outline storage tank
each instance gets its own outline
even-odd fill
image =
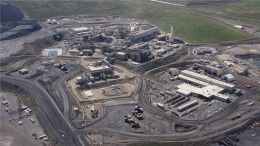
[[[53,19],[52,22],[52,24],[57,24],[57,20],[55,19]]]
[[[52,24],[52,20],[50,19],[48,19],[47,22],[48,24]]]

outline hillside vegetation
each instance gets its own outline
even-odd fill
[[[161,0],[164,1],[173,3],[184,4],[182,5],[193,6],[197,6],[208,5],[206,6],[210,5],[214,5],[218,4],[219,5],[223,5],[231,3],[238,2],[243,1],[241,0]]]
[[[245,0],[245,1],[237,3],[235,3],[227,5],[221,5],[205,7],[195,8],[198,10],[202,12],[204,12],[208,15],[215,16],[228,19],[237,21],[243,23],[254,24],[259,26],[260,24],[260,0]]]
[[[59,16],[82,15],[118,15],[122,17],[127,17],[131,18],[144,19],[154,24],[159,26],[163,31],[169,32],[170,26],[174,26],[174,33],[179,37],[185,40],[193,42],[211,42],[234,41],[249,39],[252,37],[249,35],[236,29],[221,22],[216,20],[203,17],[198,14],[201,12],[186,8],[173,6],[164,4],[147,1],[138,1],[134,0],[130,1],[119,1],[113,0],[99,1],[101,0],[93,1],[81,0],[69,1],[49,0],[13,1],[11,2],[23,10],[28,15],[33,19],[45,19],[51,17]]]

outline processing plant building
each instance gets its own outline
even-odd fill
[[[211,65],[206,65],[204,69],[204,71],[208,73],[213,75],[220,76],[224,74],[224,70],[213,66]]]
[[[235,90],[234,89],[235,85],[231,84],[221,81],[208,77],[208,76],[197,73],[187,70],[183,70],[182,72],[181,70],[181,74],[185,76],[199,80],[213,85],[219,86],[229,91]]]
[[[201,88],[199,87],[193,86],[189,84],[183,83],[176,87],[179,88],[176,92],[182,95],[188,96],[191,95],[198,97],[207,98],[205,99],[210,99],[214,98],[225,102],[229,100],[230,98],[230,97],[220,93],[224,91],[224,89],[223,88],[213,85],[208,85]]]
[[[132,42],[136,42],[140,40],[147,39],[151,38],[161,33],[160,32],[160,31],[158,27],[155,26],[146,30],[142,30],[138,32],[134,32],[130,34],[129,33],[128,39],[132,41]]]
[[[181,85],[177,86],[178,90],[176,92],[182,95],[188,96],[192,95],[198,97],[207,98],[205,99],[210,99],[214,98],[225,102],[231,99],[230,98],[230,97],[221,93],[226,91],[230,91],[230,92],[234,90],[234,85],[217,80],[211,78],[207,76],[203,75],[187,70],[183,70],[179,76],[178,74],[178,78],[181,80],[185,81],[187,83],[179,84]]]
[[[119,74],[115,72],[114,71],[114,67],[105,59],[101,60],[103,61],[99,61],[95,62],[87,67],[86,72],[83,73],[82,76],[78,76],[76,79],[76,84],[85,85],[87,85],[96,82],[96,81],[103,80],[119,78]]]

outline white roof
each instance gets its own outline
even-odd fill
[[[221,81],[208,77],[208,76],[197,73],[187,70],[183,70],[182,72],[181,70],[181,73],[187,76],[189,75],[193,77],[195,77],[200,80],[202,80],[209,83],[220,86],[224,86],[230,88],[234,88],[235,85],[231,84]]]
[[[26,68],[22,69],[18,70],[21,72],[27,72],[29,70]]]
[[[93,95],[93,93],[89,90],[85,91],[84,90],[84,94],[88,97],[94,96]]]
[[[210,84],[196,79],[185,76],[181,74],[177,76],[179,77],[177,78],[180,78],[191,82],[195,83],[199,85],[206,86]]]
[[[89,28],[87,27],[79,27],[71,29],[77,32],[78,31],[82,31],[89,30]]]
[[[228,79],[234,79],[235,78],[232,74],[228,74],[224,76]]]
[[[80,51],[76,49],[73,49],[69,50],[69,52],[78,52]]]
[[[78,80],[81,80],[82,78],[83,77],[79,76],[75,78]]]
[[[173,71],[176,72],[174,71],[179,72],[179,69],[177,68],[170,68],[169,71]]]
[[[177,90],[177,94],[178,93],[185,95],[190,95],[191,93],[191,92],[180,88],[180,89]]]
[[[157,103],[155,104],[162,107],[165,106],[161,103]]]
[[[197,87],[184,83],[176,87],[180,89],[176,90],[182,93],[185,93],[185,90],[187,94],[188,92],[198,94],[203,96],[209,98],[213,96],[215,96],[222,99],[227,100],[230,98],[230,97],[223,94],[218,93],[224,90],[224,89],[220,87],[213,85],[208,85],[205,87],[201,88]]]
[[[123,55],[127,54],[123,52],[118,52],[116,54]]]
[[[233,62],[229,61],[224,61],[224,63],[226,63],[229,67],[230,65],[234,66],[235,64]]]
[[[160,53],[165,51],[165,49],[161,48],[163,49],[160,49],[155,51],[156,53]]]
[[[242,25],[236,25],[233,27],[240,29],[244,28],[243,27]]]
[[[216,94],[217,94],[225,89],[222,88],[214,85],[208,85],[202,88],[201,88],[194,86],[184,83],[182,84],[181,84],[178,86],[176,87],[182,90],[179,91],[186,90],[188,92],[198,94],[203,96],[209,98]]]
[[[88,66],[89,70],[92,71],[96,71],[105,69],[109,69],[109,67],[107,66],[97,66],[99,67],[92,66]]]
[[[223,94],[214,94],[214,96],[215,96],[222,99],[226,100],[230,99],[230,97]]]

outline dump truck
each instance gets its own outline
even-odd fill
[[[132,126],[139,126],[139,122],[134,120],[129,124]]]
[[[136,111],[140,113],[143,113],[143,108],[139,106],[136,106],[135,108],[135,112]]]
[[[33,123],[35,123],[35,119],[34,118],[30,118],[30,121]]]

